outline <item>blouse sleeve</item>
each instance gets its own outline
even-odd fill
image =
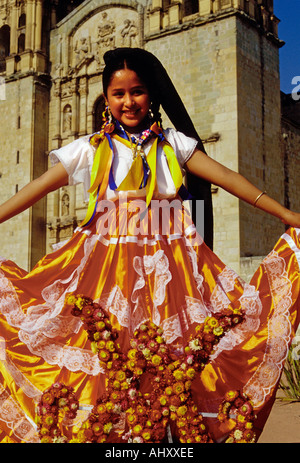
[[[170,144],[174,150],[179,163],[183,167],[186,162],[190,159],[196,148],[198,143],[196,139],[188,137],[182,133],[175,130],[175,129],[170,128],[165,130],[165,136],[167,140]]]
[[[85,136],[74,141],[59,149],[51,151],[49,155],[52,166],[60,162],[61,162],[68,174],[69,179],[68,181],[69,185],[76,185],[80,183],[84,183],[84,190],[85,200],[88,200],[88,194],[87,192],[90,186],[90,179],[94,156],[95,149],[90,145],[89,140],[90,136]]]

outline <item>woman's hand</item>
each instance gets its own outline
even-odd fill
[[[284,224],[289,225],[295,228],[300,228],[300,213],[292,212],[294,211],[287,210],[287,211],[282,219],[281,219]]]

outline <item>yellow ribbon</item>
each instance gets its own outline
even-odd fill
[[[143,180],[144,175],[143,166],[143,161],[140,153],[138,153],[134,160],[128,173],[117,189],[117,191],[121,191],[138,190],[140,187]],[[122,143],[131,149],[131,145],[129,141],[115,134],[113,138]]]
[[[88,191],[90,195],[88,208],[86,216],[81,226],[87,225],[93,217],[96,210],[97,203],[103,196],[108,186],[113,154],[108,140],[106,137],[99,143],[94,160],[91,175],[91,185]],[[117,189],[117,191],[123,191],[138,190],[143,180],[144,174],[143,161],[139,152],[137,156],[134,160],[128,173]],[[149,177],[146,186],[146,204],[149,205],[153,196],[156,186],[157,151],[159,140],[160,139],[156,138],[146,158],[150,171]],[[183,181],[182,172],[176,156],[173,149],[169,143],[165,141],[163,143],[163,150],[166,156],[169,169],[177,192],[182,185]],[[116,139],[130,148],[131,146],[129,141],[122,138],[115,134],[112,134],[112,138]]]
[[[167,158],[168,166],[177,192],[179,190],[183,183],[183,178],[182,171],[174,151],[170,144],[166,142],[163,147],[163,150]]]
[[[82,227],[88,224],[91,220],[93,218],[98,200],[103,196],[106,190],[108,183],[109,179],[109,175],[112,163],[112,157],[113,153],[110,147],[108,139],[105,137],[99,144],[95,154],[94,160],[91,173],[91,185],[88,191],[90,194],[88,208],[87,213],[85,218],[81,224]]]

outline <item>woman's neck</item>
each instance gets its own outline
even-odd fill
[[[151,122],[147,117],[142,123],[136,126],[132,127],[125,126],[121,124],[118,122],[121,128],[123,128],[127,133],[131,135],[134,134],[140,134],[144,131],[150,128],[151,124]]]

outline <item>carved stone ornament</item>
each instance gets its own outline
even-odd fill
[[[138,47],[140,43],[139,16],[136,11],[117,7],[113,7],[98,13],[88,19],[77,29],[72,38],[72,46],[70,52],[71,61],[69,67],[69,75],[78,74],[76,75],[91,74],[101,71],[104,66],[103,56],[106,51],[122,46],[131,47]]]

